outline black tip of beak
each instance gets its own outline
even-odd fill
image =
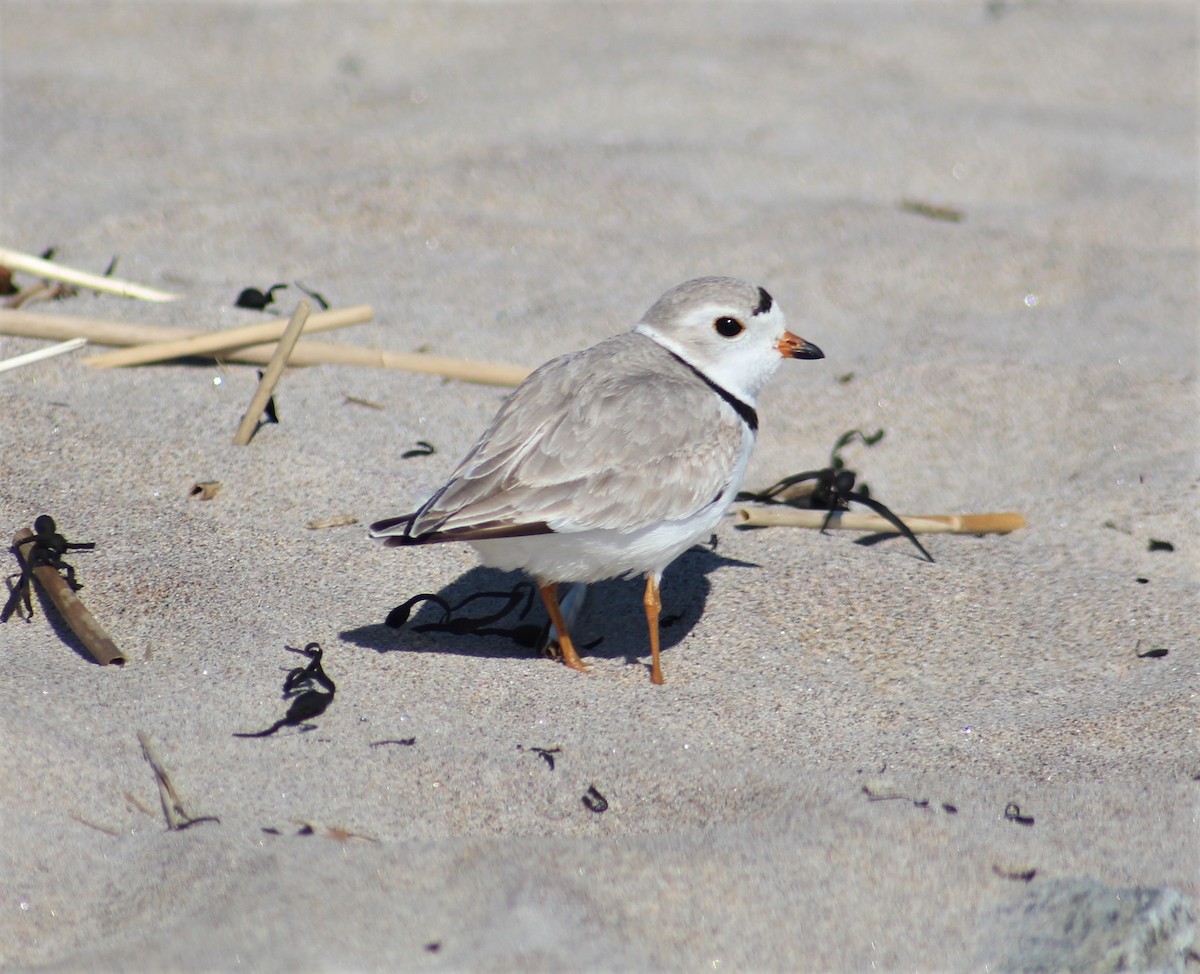
[[[825,357],[821,349],[814,344],[808,341],[803,341],[792,353],[792,358],[811,360],[821,359]]]

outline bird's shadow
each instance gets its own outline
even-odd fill
[[[353,645],[378,652],[430,652],[498,658],[527,658],[537,655],[537,643],[548,625],[547,613],[535,589],[529,591],[530,599],[520,598],[503,618],[491,620],[478,631],[448,631],[438,624],[445,620],[445,609],[432,600],[420,602],[402,625],[395,628],[382,621],[343,631],[339,638]],[[638,664],[650,651],[643,604],[644,581],[640,578],[614,579],[588,585],[586,604],[569,631],[581,655]],[[661,649],[666,650],[682,641],[702,617],[710,587],[707,574],[720,567],[757,568],[756,564],[722,556],[705,546],[698,546],[684,553],[665,571],[661,588],[662,610],[660,618]],[[431,595],[453,606],[481,593],[491,593],[492,599],[476,598],[453,614],[454,619],[485,616],[503,607],[504,601],[520,582],[530,583],[525,574],[482,567],[474,568]],[[387,616],[393,606],[381,607],[380,616]],[[409,600],[418,593],[406,593]]]

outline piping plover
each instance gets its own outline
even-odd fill
[[[668,564],[715,528],[742,484],[757,432],[756,398],[783,358],[823,359],[821,349],[787,331],[783,314],[766,290],[731,277],[706,277],[684,283],[665,293],[630,331],[543,364],[518,387],[444,485],[414,513],[373,523],[370,535],[395,546],[470,541],[486,565],[533,574],[559,639],[564,664],[578,670],[587,669],[573,646],[558,604],[557,583],[597,581],[617,576],[646,576],[644,603],[650,639],[652,683],[663,683],[659,654],[660,577]]]

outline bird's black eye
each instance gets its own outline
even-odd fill
[[[739,335],[745,330],[745,326],[741,322],[734,318],[730,317],[722,317],[714,320],[714,328],[718,334],[726,338],[733,338]]]

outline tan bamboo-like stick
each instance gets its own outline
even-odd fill
[[[446,378],[488,385],[511,387],[518,385],[532,370],[528,367],[500,363],[484,362],[418,353],[400,353],[375,350],[353,346],[321,344],[316,361],[310,364],[335,364],[377,367],[417,373],[439,375]]]
[[[94,345],[125,346],[170,342],[207,334],[199,330],[147,324],[124,322],[70,315],[33,313],[0,309],[0,333],[22,337],[66,340],[81,335]],[[219,356],[222,360],[267,365],[276,347],[275,341],[222,352]],[[299,361],[303,349],[322,349],[336,347],[313,342],[301,341],[293,352],[290,364],[318,364],[324,360],[317,354],[308,355],[309,361]],[[309,328],[320,315],[314,315],[309,324]]]
[[[952,515],[899,515],[901,521],[915,534],[944,533],[971,534],[1008,533],[1026,526],[1025,518],[1021,514],[1013,512]],[[815,510],[801,510],[783,506],[759,508],[736,508],[735,513],[739,526],[786,526],[820,529],[829,515],[827,511]],[[896,532],[896,526],[877,514],[850,512],[834,512],[828,523],[828,528],[878,532]]]
[[[158,341],[166,341],[197,335],[199,331],[165,326],[131,323],[82,316],[23,311],[0,308],[0,333],[8,335],[53,340],[65,340],[77,337],[85,337],[94,345],[126,346]]]
[[[278,347],[262,377],[250,404],[243,417],[233,441],[235,445],[248,445],[291,353],[309,316],[311,305],[307,299],[301,298],[279,342]]]
[[[85,345],[88,341],[83,338],[75,338],[5,359],[0,362],[0,372],[6,371],[18,368],[73,351]]]
[[[180,296],[116,278],[75,270],[45,259],[0,247],[0,266],[5,266],[12,270],[26,272],[39,278],[64,282],[88,289],[146,301],[163,302],[177,300]]]
[[[532,371],[526,367],[501,363],[489,363],[416,353],[396,353],[355,346],[339,345],[303,340],[295,346],[289,361],[291,366],[331,364],[373,367],[440,375],[447,378],[490,385],[509,387],[517,385]],[[38,314],[0,309],[0,333],[35,338],[60,339],[84,336],[93,344],[119,346],[168,341],[202,334],[196,331],[164,326],[137,324],[55,314]],[[267,364],[275,348],[274,343],[250,346],[222,352],[219,357],[224,361],[257,364]]]
[[[125,658],[110,637],[55,568],[49,565],[37,565],[33,570],[34,578],[90,654],[101,665],[115,664],[124,665]],[[35,536],[29,528],[21,528],[13,537],[13,548],[22,564],[26,563],[28,556],[28,541]]]
[[[234,348],[278,340],[288,327],[288,323],[278,320],[239,328],[217,331],[169,342],[153,343],[84,358],[84,364],[96,367],[119,367],[144,364],[197,355],[212,355]],[[371,321],[372,311],[367,305],[327,311],[310,319],[307,326],[310,331],[325,331]]]

